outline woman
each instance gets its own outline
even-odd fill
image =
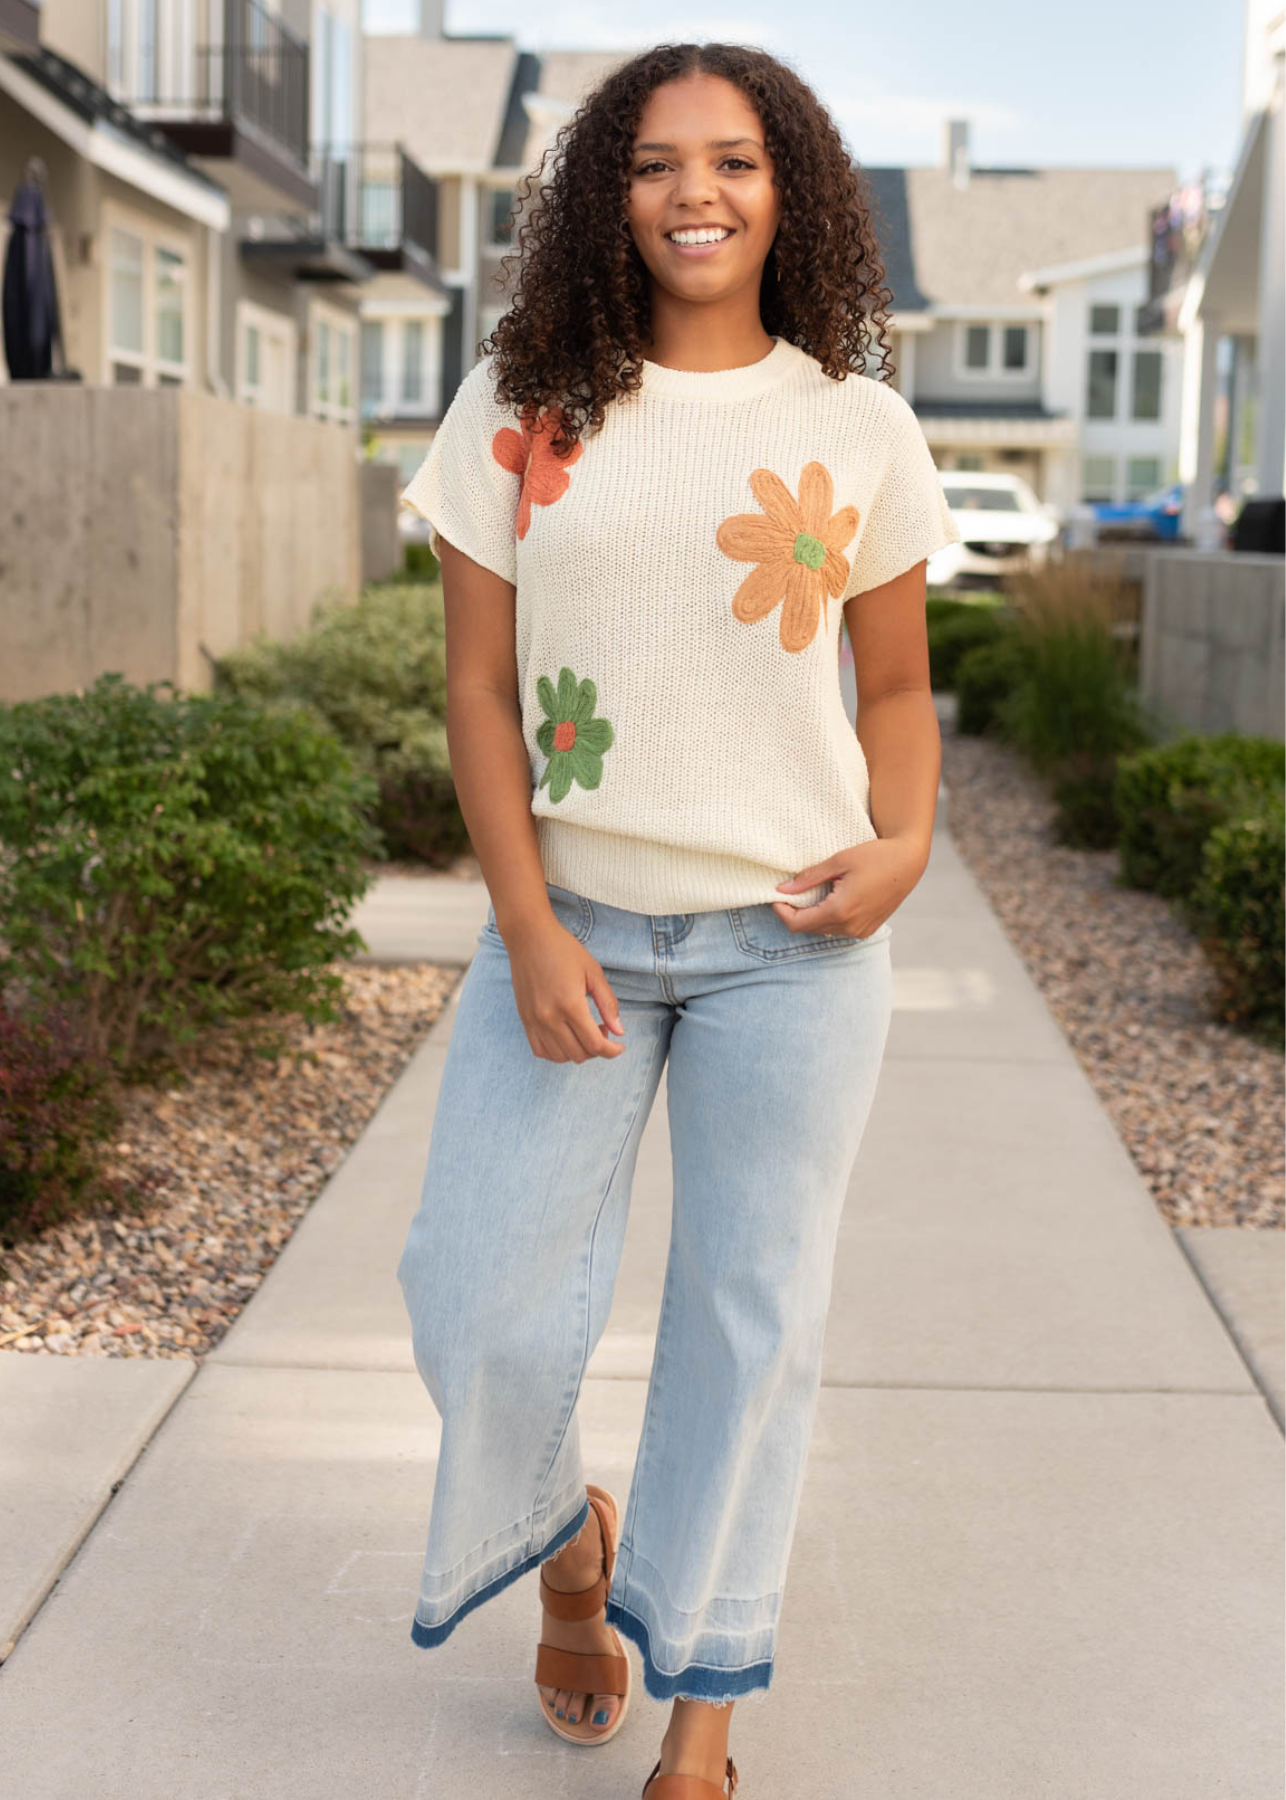
[[[406,496],[428,521],[441,560],[447,623],[448,727],[454,782],[493,904],[459,994],[418,1210],[399,1267],[419,1368],[443,1420],[415,1642],[440,1644],[467,1612],[540,1563],[543,1618],[535,1672],[542,1715],[562,1739],[592,1747],[611,1740],[627,1714],[631,1638],[651,1697],[674,1702],[646,1800],[706,1800],[736,1786],[728,1745],[732,1701],[770,1684],[779,1612],[815,1407],[838,1221],[883,1054],[891,1007],[890,917],[927,866],[941,758],[924,627],[925,557],[959,536],[910,404],[862,370],[888,304],[862,182],[821,103],[789,68],[758,50],[726,45],[660,45],[616,69],[563,129],[540,209],[524,228],[520,287],[485,356],[461,385]],[[609,1313],[638,1142],[666,1062],[675,1210],[655,1355],[628,1506],[584,1478],[575,1411],[583,1373]],[[862,738],[848,724],[837,681],[841,607],[855,651]]]

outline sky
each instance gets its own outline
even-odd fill
[[[811,85],[828,107],[855,158],[868,166],[937,164],[945,119],[968,118],[972,159],[978,166],[1172,167],[1182,183],[1209,169],[1230,174],[1241,138],[1242,0],[978,0],[912,0],[862,7],[849,0],[800,0],[772,6],[751,0],[698,0],[696,12],[667,0],[656,0],[636,18],[604,0],[446,0],[446,29],[450,34],[511,34],[520,49],[637,50],[658,42],[723,40],[755,44],[783,58]],[[367,31],[414,31],[418,0],[364,0]]]

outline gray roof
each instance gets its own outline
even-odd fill
[[[1178,184],[1173,168],[1102,168],[971,169],[967,186],[956,187],[947,169],[936,167],[865,167],[878,208],[876,227],[897,312],[919,311],[930,305],[997,305],[1032,298],[1016,285],[1021,273],[1132,248],[1145,253],[1150,240],[1149,211]]]
[[[494,166],[518,56],[515,40],[505,36],[429,39],[410,36],[367,36],[364,41],[365,136],[375,142],[400,141],[427,172],[481,172]]]

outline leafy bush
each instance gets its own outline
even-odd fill
[[[956,729],[965,735],[1003,735],[1002,705],[1025,678],[1028,668],[1027,644],[1016,629],[1012,628],[990,642],[977,645],[964,654],[957,665],[955,685],[957,700]]]
[[[440,587],[393,583],[370,587],[355,604],[318,609],[311,630],[287,642],[261,640],[220,660],[215,674],[219,689],[266,700],[290,699],[305,705],[341,739],[358,769],[372,781],[371,815],[389,853],[441,863],[467,848],[468,839],[452,780],[446,733],[445,623]]]
[[[1010,584],[1017,624],[1026,654],[1025,676],[1012,693],[996,704],[998,727],[1051,783],[1058,806],[1054,829],[1061,842],[1090,847],[1108,847],[1118,832],[1114,798],[1116,761],[1149,743],[1154,726],[1139,702],[1135,677],[1135,653],[1125,634],[1136,606],[1132,587],[1116,578],[1099,575],[1070,560],[1015,574]]]
[[[298,708],[267,709],[239,695],[179,695],[167,681],[139,689],[108,673],[87,691],[0,707],[0,920],[0,987],[37,1006],[59,1003],[77,1024],[88,1058],[139,1074],[151,1061],[170,1062],[209,1025],[286,1010],[313,1020],[333,1018],[341,980],[326,965],[364,946],[344,921],[369,882],[364,863],[379,847],[364,813],[372,794],[333,735]],[[279,1036],[249,1029],[251,1041],[277,1044]]]
[[[1014,627],[1006,609],[963,602],[951,603],[953,611],[940,613],[927,624],[931,685],[936,690],[951,690],[956,684],[958,667],[964,656],[976,646],[993,643]]]
[[[1115,787],[1122,878],[1131,885],[1178,899],[1190,895],[1201,876],[1204,847],[1214,829],[1254,806],[1258,796],[1286,791],[1286,747],[1272,740],[1229,733],[1211,737],[1192,733],[1139,752],[1119,762]]]
[[[405,546],[404,573],[407,579],[424,584],[437,581],[440,573],[440,562],[428,544],[424,543],[410,542]]]
[[[1286,987],[1286,813],[1279,797],[1261,794],[1248,803],[1246,811],[1215,826],[1204,844],[1200,878],[1182,906],[1193,928],[1201,938],[1220,984],[1218,1007],[1224,1019],[1263,1034],[1280,1047],[1283,1039]]]
[[[106,1069],[86,1057],[83,1043],[66,1013],[53,1008],[40,1020],[13,1012],[0,998],[0,1243],[9,1243],[56,1224],[91,1205],[118,1196],[118,1185],[99,1174],[99,1146],[118,1126],[120,1113]]]

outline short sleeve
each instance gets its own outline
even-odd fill
[[[938,470],[920,424],[910,403],[893,388],[884,388],[887,443],[882,477],[859,528],[857,543],[843,600],[888,582],[947,545],[962,541],[944,492]]]
[[[460,384],[437,429],[425,459],[402,494],[401,502],[413,508],[430,526],[430,543],[435,555],[440,554],[439,534],[475,561],[516,586],[516,520],[521,484],[510,454],[507,464],[499,460],[497,434],[504,432],[518,440],[517,418],[495,397],[490,357],[479,361]]]

